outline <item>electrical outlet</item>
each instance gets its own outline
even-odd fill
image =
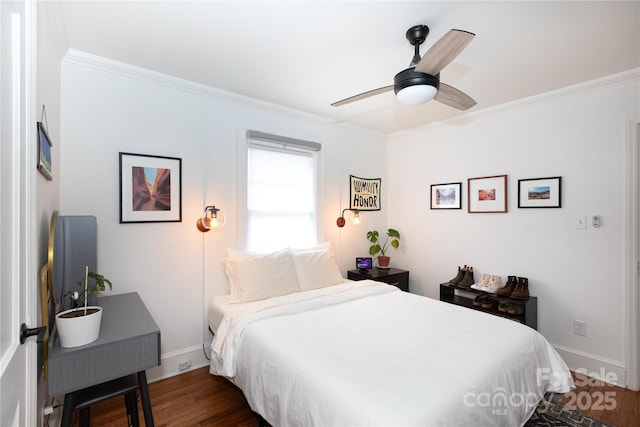
[[[48,426],[51,420],[50,418],[52,414],[56,411],[57,407],[55,406],[53,401],[49,404],[48,405],[46,401],[44,402],[43,403],[43,408],[41,414],[41,426]],[[54,414],[54,422],[55,420],[56,414],[55,416]]]
[[[179,371],[184,371],[188,369],[192,366],[192,364],[191,360],[185,360],[180,362],[179,363],[179,367],[178,365]]]
[[[573,323],[573,333],[576,335],[582,336],[586,337],[586,331],[587,325],[586,321],[578,320],[574,320]]]

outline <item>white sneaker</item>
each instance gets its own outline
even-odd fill
[[[472,288],[478,290],[485,290],[486,286],[488,286],[490,280],[492,276],[488,274],[483,274],[481,280],[478,282],[470,286]]]
[[[490,277],[490,279],[487,285],[483,290],[487,292],[494,293],[495,293],[500,289],[504,287],[500,276],[494,276],[496,275]]]

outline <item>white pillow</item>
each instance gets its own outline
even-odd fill
[[[268,255],[267,253],[253,252],[244,252],[228,247],[227,250],[227,257],[223,261],[224,272],[227,277],[229,282],[230,294],[233,294],[234,289],[236,286],[237,281],[234,276],[231,266],[231,260],[235,260],[241,258],[256,257]]]
[[[315,289],[333,285],[344,282],[343,278],[336,263],[333,251],[330,246],[323,249],[313,250],[291,251],[294,266],[299,286],[301,291]]]
[[[288,250],[283,250],[278,252],[267,254],[243,254],[235,253],[225,259],[225,271],[230,281],[230,303],[260,300],[299,291],[298,284],[290,254]]]

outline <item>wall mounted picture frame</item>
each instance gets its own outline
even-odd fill
[[[120,178],[120,223],[175,222],[182,222],[181,165],[181,159],[154,155],[119,152]]]
[[[51,153],[52,149],[52,145],[47,132],[42,122],[37,122],[38,140],[38,161],[37,168],[40,172],[47,180],[51,181],[53,180],[52,169],[52,158]]]
[[[556,177],[539,178],[521,179],[518,180],[518,208],[561,208],[562,177]]]
[[[381,178],[363,178],[352,175],[350,175],[350,209],[361,211],[376,211],[381,210]]]
[[[508,211],[507,198],[507,175],[497,175],[495,176],[481,177],[468,179],[468,213],[505,213]]]
[[[443,209],[462,209],[462,182],[455,182],[457,183],[435,184],[431,184],[430,209],[438,210]]]

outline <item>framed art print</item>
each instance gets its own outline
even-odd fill
[[[456,183],[438,184],[431,184],[430,209],[461,209],[462,205],[461,188],[462,184],[461,181]]]
[[[507,175],[492,176],[468,179],[468,213],[507,213]]]
[[[518,208],[561,208],[561,177],[551,177],[545,178],[518,179]]]
[[[119,156],[120,172],[120,223],[167,222],[181,222],[181,158],[176,158],[142,154],[127,153],[121,152]]]
[[[39,154],[37,168],[40,172],[47,180],[51,181],[53,180],[52,169],[52,159],[51,155],[52,145],[45,128],[44,127],[42,122],[37,122],[38,138],[38,152]]]
[[[373,179],[369,178],[360,178],[350,174],[350,209],[361,211],[374,211],[381,210],[381,178],[377,178]]]

